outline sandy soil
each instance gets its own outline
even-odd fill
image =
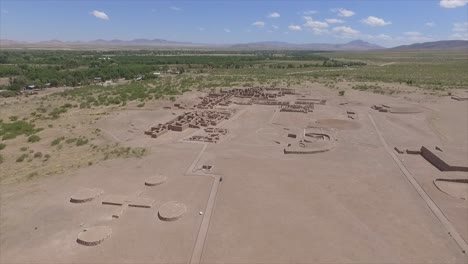
[[[107,113],[94,120],[84,113],[83,130],[100,128],[99,136],[93,134],[97,145],[118,143],[123,146],[148,148],[148,154],[141,158],[115,158],[79,168],[68,169],[61,173],[20,182],[8,182],[1,185],[0,246],[0,263],[269,263],[468,263],[468,258],[405,176],[384,147],[370,119],[371,115],[388,146],[418,147],[435,145],[457,157],[466,157],[468,153],[468,102],[453,101],[448,97],[439,97],[415,93],[389,96],[351,90],[344,83],[345,95],[339,97],[337,91],[317,85],[298,91],[310,97],[327,99],[326,105],[316,105],[313,113],[281,113],[276,106],[236,105],[237,115],[219,125],[229,130],[228,136],[217,144],[187,142],[183,140],[198,130],[189,128],[183,132],[170,132],[155,140],[142,133],[151,125],[167,121],[184,110],[166,109],[167,101],[149,104],[143,109],[101,109]],[[436,179],[468,179],[467,172],[441,172],[419,155],[397,154],[403,164],[464,239],[468,242],[468,201],[452,197],[440,191],[432,182]],[[310,128],[322,128],[330,133],[336,146],[328,152],[303,155],[283,154],[284,147],[293,140],[286,135],[293,133],[299,135]],[[111,218],[117,207],[101,204],[107,194],[149,198],[155,201],[151,208],[128,208],[120,218]],[[98,246],[84,246],[75,242],[79,233],[85,228],[100,225],[110,226],[113,234]],[[168,222],[158,219],[158,208],[168,201],[177,201],[186,205],[187,211],[179,220]],[[369,108],[375,104],[397,104],[421,109],[421,113],[405,114],[381,113]],[[70,196],[84,188],[100,188],[105,194],[90,202],[78,204],[70,203]],[[166,175],[169,179],[159,186],[145,186],[145,180],[158,174]],[[190,93],[177,100],[185,103],[195,100],[199,93]],[[356,119],[347,118],[346,110],[356,112]],[[210,171],[199,170],[202,165],[213,165]],[[296,96],[290,95],[283,100],[294,100]],[[86,148],[77,153],[87,153]]]

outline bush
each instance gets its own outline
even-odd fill
[[[27,176],[27,179],[31,179],[38,176],[38,173],[36,172],[31,172],[33,173],[29,173]]]
[[[80,146],[84,145],[88,143],[88,139],[84,138],[78,138],[76,142],[76,146]]]
[[[40,152],[37,152],[34,154],[34,158],[40,158],[44,155]]]
[[[61,113],[65,113],[66,111],[66,109],[64,108],[54,108],[49,114],[49,116],[53,119],[57,119],[59,118]]]
[[[338,95],[339,93],[339,96],[344,96],[345,92],[346,91],[339,91]]]
[[[0,155],[0,164],[3,163],[4,159],[2,155]]]
[[[22,147],[21,146],[20,151],[24,151],[28,150],[28,147],[24,146],[26,147]]]
[[[78,140],[75,138],[70,138],[65,141],[68,145],[69,144],[76,142]]]
[[[55,139],[51,142],[51,146],[53,146],[58,145],[63,139],[64,141],[64,137],[60,137]]]
[[[28,138],[28,142],[33,143],[40,141],[41,138],[39,136],[35,135],[32,135]]]
[[[17,121],[18,119],[18,117],[16,116],[11,116],[9,117],[10,121]]]
[[[5,97],[3,98],[12,97],[16,96],[16,92],[12,91],[1,91],[0,93],[0,97]]]
[[[13,139],[20,135],[24,135],[23,134],[28,136],[33,134],[42,130],[42,128],[34,128],[34,125],[25,121],[14,121],[16,122],[8,123],[0,123],[0,137],[1,135],[3,140]]]
[[[145,105],[145,103],[141,103],[136,106],[138,107],[144,107]]]
[[[25,153],[23,154],[16,159],[16,162],[23,162],[25,158],[26,159],[28,156],[29,155]]]
[[[6,146],[6,144],[0,143],[0,150],[3,150]]]

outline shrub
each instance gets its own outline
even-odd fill
[[[28,156],[28,154],[24,153],[16,159],[16,162],[23,162],[25,158],[26,159]]]
[[[24,121],[14,121],[16,122],[6,123],[0,123],[0,137],[1,135],[3,140],[13,139],[20,135],[31,135],[42,130],[42,128],[34,128],[34,125],[28,122]]]
[[[27,176],[27,179],[31,179],[39,175],[38,174],[37,172],[31,172],[33,173],[29,173]]]
[[[76,142],[78,140],[75,138],[70,138],[65,141],[68,145],[69,144]]]
[[[4,159],[2,155],[0,155],[0,164],[3,163]]]
[[[60,137],[55,139],[51,142],[51,146],[53,146],[58,145],[63,139],[64,141],[64,137]]]
[[[339,93],[339,96],[344,96],[345,92],[346,91],[339,91],[338,95]]]
[[[34,143],[40,141],[41,138],[39,136],[35,135],[31,135],[28,139],[28,142]]]
[[[64,113],[68,110],[64,107],[60,107],[62,108],[54,108],[49,114],[49,115],[52,119],[56,119],[60,117],[60,114]]]
[[[28,147],[24,146],[26,147],[22,147],[21,146],[20,151],[24,151],[28,150]]]
[[[3,150],[6,146],[6,144],[0,143],[0,150]]]
[[[76,146],[80,146],[84,145],[88,143],[88,139],[84,138],[78,138],[76,141]]]
[[[36,109],[37,112],[44,113],[47,111],[46,108],[42,107],[40,107]]]
[[[11,116],[9,117],[10,121],[17,121],[18,119],[18,117],[16,116]]]
[[[16,96],[16,93],[14,91],[10,91],[8,90],[6,91],[1,91],[0,93],[0,97],[12,97]]]
[[[145,105],[145,103],[141,103],[136,106],[138,107],[144,107]]]
[[[44,155],[40,152],[37,152],[34,154],[34,158],[40,158]]]

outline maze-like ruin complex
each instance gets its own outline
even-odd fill
[[[251,104],[263,105],[278,106],[281,112],[285,112],[308,113],[313,112],[315,104],[324,105],[327,101],[322,99],[306,98],[305,96],[295,99],[294,104],[286,100],[277,100],[279,97],[296,94],[294,89],[286,88],[247,88],[243,89],[237,88],[223,90],[222,88],[219,93],[212,92],[205,96],[200,98],[200,102],[193,107],[199,110],[190,112],[186,112],[172,120],[163,124],[159,124],[151,127],[145,131],[146,135],[157,138],[169,131],[183,131],[188,128],[198,128],[205,127],[204,133],[198,135],[194,135],[186,140],[215,143],[219,142],[222,136],[227,134],[228,130],[213,127],[218,125],[222,121],[228,119],[233,115],[234,111],[215,107],[222,106],[228,106],[232,103],[234,98],[248,99],[248,101],[241,102],[233,102],[240,105],[253,105]],[[185,109],[188,107],[178,104],[174,105],[180,109]]]
[[[195,135],[192,136],[187,139],[189,141],[194,141],[212,143],[217,143],[220,141],[221,137],[226,135],[228,134],[228,130],[223,128],[212,127],[208,127],[203,130],[204,132],[203,134]]]
[[[163,124],[159,124],[151,127],[144,133],[154,138],[159,137],[169,131],[177,131],[181,132],[188,128],[198,128],[218,125],[222,121],[228,119],[233,115],[233,111],[223,110],[205,110],[207,111],[202,111],[186,112],[172,120]]]

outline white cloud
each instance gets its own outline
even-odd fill
[[[280,16],[280,14],[276,12],[272,12],[274,13],[271,13],[267,16],[270,18],[279,18]]]
[[[292,25],[288,26],[288,29],[292,31],[300,31],[302,30],[301,26],[297,25]]]
[[[468,33],[454,33],[456,34],[452,34],[450,37],[451,39],[458,40],[468,40]]]
[[[108,15],[106,13],[99,11],[95,10],[91,12],[91,15],[95,16],[97,18],[105,20],[109,20],[110,19]]]
[[[353,11],[342,8],[338,8],[340,9],[332,9],[331,11],[335,13],[338,13],[339,16],[344,17],[350,17],[356,14]]]
[[[462,22],[460,23],[454,23],[452,30],[454,33],[450,36],[453,40],[454,39],[468,40],[468,22]]]
[[[230,33],[232,31],[230,29],[224,28],[224,30],[226,33]]]
[[[197,30],[200,31],[205,31],[205,28],[201,27],[198,27]]]
[[[277,29],[279,29],[279,26],[275,25],[272,25],[272,28],[276,30]]]
[[[326,22],[330,24],[335,24],[344,23],[346,22],[340,19],[337,19],[333,18],[331,19],[325,19]]]
[[[252,24],[252,25],[257,27],[261,28],[265,26],[265,22],[261,21],[257,21],[253,23]]]
[[[369,16],[369,17],[361,21],[364,23],[370,26],[384,26],[392,24],[392,22],[386,21],[384,19],[373,16]]]
[[[390,40],[394,39],[390,36],[385,34],[378,34],[380,35],[372,36],[372,38],[373,38],[381,40]]]
[[[406,40],[410,42],[425,42],[433,40],[432,38],[425,36],[421,33],[419,32],[411,31],[409,32],[404,32],[404,40]]]
[[[454,8],[461,7],[465,6],[468,2],[468,0],[441,0],[439,4],[440,4],[441,7],[446,8]]]
[[[455,32],[468,32],[468,22],[464,22],[462,23],[454,23],[453,29],[451,29]]]
[[[309,16],[305,16],[303,17],[306,21],[304,25],[303,23],[303,26],[313,31],[314,34],[320,34],[328,32],[327,28],[329,27],[328,23],[320,21],[315,21]]]
[[[423,35],[419,32],[416,32],[412,31],[410,32],[404,32],[404,35],[410,37],[419,37]]]
[[[178,7],[174,6],[171,6],[170,9],[174,11],[181,11],[182,9]]]
[[[350,38],[357,37],[360,33],[359,31],[354,29],[350,27],[344,26],[342,26],[338,27],[334,27],[332,31],[338,34],[337,36],[339,37],[346,38]]]
[[[424,26],[430,27],[434,27],[436,24],[433,22],[428,22],[424,24],[426,25]]]
[[[315,10],[306,10],[308,11],[304,11],[303,14],[308,15],[315,14],[319,12]]]

